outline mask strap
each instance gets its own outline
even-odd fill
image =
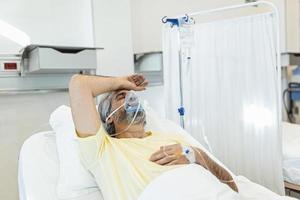
[[[109,116],[105,119],[105,123],[107,123],[108,119],[114,114],[122,107],[126,104],[124,103],[121,105],[108,115]]]

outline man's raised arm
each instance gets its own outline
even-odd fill
[[[77,133],[81,137],[85,137],[96,134],[100,127],[101,123],[100,117],[96,109],[95,99],[93,98],[101,94],[121,89],[136,90],[144,90],[147,83],[142,75],[134,75],[123,77],[110,77],[100,76],[78,75],[74,75],[71,79],[69,83],[69,89],[70,101],[73,119]]]

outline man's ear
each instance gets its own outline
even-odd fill
[[[107,119],[107,123],[109,124],[113,122],[113,120],[112,116]]]

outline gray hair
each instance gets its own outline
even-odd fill
[[[98,107],[98,111],[100,115],[100,118],[102,122],[103,126],[109,135],[115,134],[115,127],[114,123],[106,123],[106,119],[109,115],[111,113],[112,105],[113,92],[109,92],[111,93],[106,94],[101,100]]]

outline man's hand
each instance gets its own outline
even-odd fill
[[[208,170],[219,179],[222,183],[226,184],[233,190],[237,192],[238,192],[238,188],[229,172],[220,166],[213,160],[204,152],[200,149],[195,147],[192,147],[194,150],[196,154],[196,164],[202,165],[202,166]],[[182,148],[180,144],[176,144],[172,145],[164,146],[160,147],[160,150],[151,155],[150,160],[158,164],[163,165],[189,164],[190,163],[186,157],[182,153]]]
[[[185,155],[182,154],[182,148],[180,144],[172,144],[174,145],[169,145],[160,147],[160,150],[151,155],[150,160],[151,161],[161,165],[170,165],[185,164],[189,164],[189,162],[185,156]]]
[[[130,90],[140,91],[145,90],[145,89],[148,84],[148,82],[143,75],[139,74],[136,74],[132,75],[123,77],[119,77],[117,78],[118,84],[119,85],[118,89],[123,90],[121,89]]]

